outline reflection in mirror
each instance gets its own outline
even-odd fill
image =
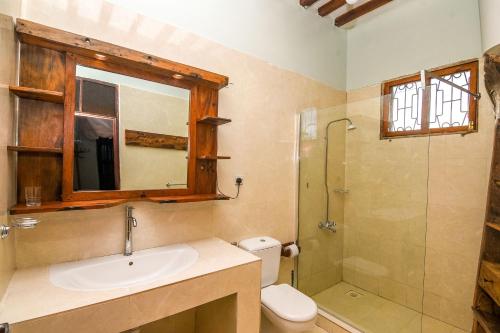
[[[187,188],[188,146],[188,126],[190,91],[185,89],[78,65],[76,72],[74,173],[73,183],[75,191],[118,190],[141,190]]]

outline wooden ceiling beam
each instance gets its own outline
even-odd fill
[[[308,7],[312,5],[319,0],[300,0],[299,2],[302,7]]]
[[[344,14],[338,16],[335,20],[335,26],[340,27],[380,7],[392,1],[393,0],[371,0],[359,6],[352,9]]]
[[[346,0],[332,0],[322,5],[318,10],[318,14],[323,17],[328,15],[341,7],[346,4]]]

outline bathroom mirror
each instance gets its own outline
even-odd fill
[[[74,145],[73,191],[127,191],[173,189],[186,189],[188,185],[190,90],[183,88],[77,64],[75,74]]]
[[[7,150],[17,154],[16,163],[17,172],[16,183],[18,189],[40,185],[42,204],[37,207],[26,206],[26,190],[17,191],[16,205],[9,210],[11,214],[105,208],[116,206],[132,201],[143,201],[164,204],[230,199],[217,191],[218,164],[231,157],[218,154],[218,133],[220,126],[230,123],[231,119],[219,117],[219,91],[228,86],[229,78],[223,75],[139,51],[21,19],[16,19],[16,32],[20,42],[18,65],[19,85],[9,86],[9,90],[19,97],[19,121],[16,128],[18,143]]]

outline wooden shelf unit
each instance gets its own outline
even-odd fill
[[[217,126],[229,123],[230,121],[231,123],[231,119],[216,117],[206,116],[197,121],[199,123]]]
[[[490,228],[494,229],[495,230],[500,231],[500,224],[497,223],[487,222],[486,225],[487,226]]]
[[[481,263],[479,273],[478,284],[487,295],[500,307],[500,263],[494,263],[489,261],[483,260]]]
[[[64,96],[63,92],[40,89],[33,88],[21,86],[9,86],[9,90],[18,97],[48,102],[61,104],[64,103]]]
[[[483,330],[484,332],[489,333],[496,333],[500,332],[500,321],[499,317],[479,310],[474,310],[473,309],[475,321],[476,320]]]
[[[500,225],[496,222],[500,220],[500,191],[498,181],[500,178],[500,124],[497,120],[496,128],[488,195],[486,219],[483,230],[483,235],[481,249],[473,307],[474,314],[473,333],[489,333],[500,332]]]
[[[39,147],[19,146],[7,146],[7,150],[17,152],[41,153],[54,154],[62,154],[63,152],[62,148],[44,147]]]

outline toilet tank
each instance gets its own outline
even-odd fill
[[[281,243],[277,240],[266,236],[261,237],[257,237],[243,240],[239,242],[238,246],[243,249],[261,258],[262,260],[261,287],[265,287],[274,283],[278,280],[281,252]]]

